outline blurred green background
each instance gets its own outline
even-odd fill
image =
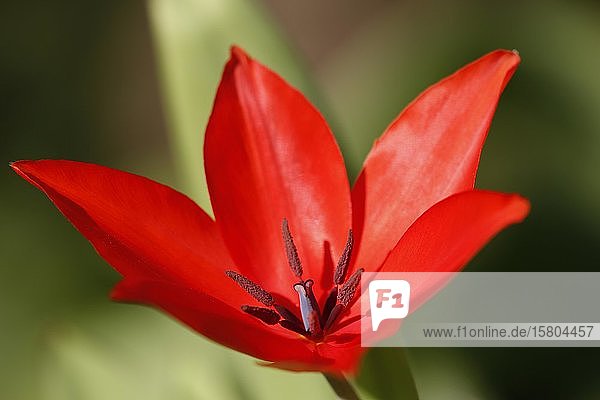
[[[321,110],[334,129],[353,178],[374,139],[410,100],[432,83],[494,48],[517,48],[524,60],[503,96],[485,148],[478,177],[478,187],[520,193],[530,198],[533,208],[526,222],[499,235],[467,268],[472,271],[597,271],[600,267],[600,176],[600,3],[593,1],[425,1],[415,2],[339,0],[319,1],[170,0],[93,2],[24,0],[0,3],[0,79],[2,91],[0,114],[0,159],[65,158],[98,163],[145,175],[192,195],[204,207],[207,203],[201,168],[201,136],[230,43],[238,43],[301,89]],[[107,294],[118,277],[40,193],[6,168],[0,175],[0,399],[276,399],[334,398],[319,374],[293,374],[256,366],[251,359],[208,342],[152,309],[108,302]],[[599,349],[408,349],[407,353],[418,389],[423,399],[600,399]],[[394,385],[395,352],[371,355],[368,376],[361,378],[365,396],[393,399],[394,389],[386,394],[378,379]]]

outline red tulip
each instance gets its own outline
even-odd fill
[[[214,220],[185,195],[147,178],[97,165],[63,160],[18,161],[10,164],[16,172],[43,192],[92,244],[98,253],[124,277],[111,294],[115,300],[144,303],[160,308],[212,340],[285,369],[322,371],[330,373],[355,372],[363,350],[360,346],[360,308],[354,294],[362,271],[457,271],[501,229],[524,218],[530,206],[521,196],[473,189],[480,152],[500,95],[519,62],[517,53],[497,50],[474,62],[426,90],[399,115],[373,147],[351,191],[342,155],[323,117],[298,91],[238,48],[233,48],[219,87],[206,134],[204,150],[206,175],[214,214]]]

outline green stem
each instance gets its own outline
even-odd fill
[[[345,377],[341,376],[336,376],[324,373],[325,378],[338,397],[339,400],[361,400],[354,389]]]

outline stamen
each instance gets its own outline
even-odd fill
[[[239,286],[243,289],[258,301],[267,306],[272,306],[274,302],[272,295],[257,284],[252,281],[244,276],[236,272],[231,270],[225,271],[226,275],[236,282]]]
[[[338,285],[342,284],[344,280],[350,261],[353,245],[353,234],[351,228],[348,234],[348,238],[341,256],[338,262],[334,275],[334,284]]]
[[[275,303],[273,306],[277,312],[281,315],[281,317],[297,325],[301,327],[302,323],[298,317],[292,312],[287,308],[279,304]]]
[[[280,320],[280,315],[271,309],[246,305],[241,306],[241,310],[259,319],[265,323],[269,325],[273,325],[277,324]]]
[[[323,309],[321,322],[322,320],[322,326],[325,326],[326,322],[328,319],[332,311],[336,304],[337,300],[338,287],[334,286],[332,290],[330,292],[327,298]]]
[[[320,308],[313,291],[314,281],[310,279],[306,281],[304,286],[306,290],[310,304],[312,308],[316,312],[318,316],[320,322],[321,316]]]
[[[294,243],[293,238],[290,232],[287,219],[283,218],[282,230],[286,251],[287,256],[290,267],[296,276],[300,278],[303,274],[303,270],[298,254],[297,249]]]
[[[359,284],[360,280],[361,273],[364,272],[364,268],[360,268],[354,272],[350,278],[346,281],[339,291],[337,297],[338,302],[346,308],[354,296],[354,295]]]
[[[290,321],[286,320],[282,320],[278,322],[281,326],[287,329],[302,335],[307,336],[308,332],[304,330],[300,324],[297,325]]]
[[[324,330],[328,330],[331,327],[338,317],[343,311],[345,307],[341,304],[336,304],[331,311],[323,328]]]

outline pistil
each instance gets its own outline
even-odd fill
[[[312,336],[319,336],[322,334],[321,319],[320,311],[312,290],[313,280],[307,280],[306,282],[302,282],[294,284],[294,288],[298,294],[302,319],[304,325],[304,329]]]

